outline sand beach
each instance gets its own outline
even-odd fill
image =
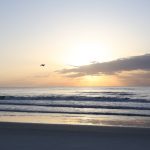
[[[150,146],[150,129],[148,128],[121,127],[96,126],[82,125],[65,125],[51,124],[29,123],[20,123],[4,122],[0,122],[0,149],[3,150],[41,150],[41,149],[46,150],[89,150],[113,150],[111,149],[120,150],[149,150]]]

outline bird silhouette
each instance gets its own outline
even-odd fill
[[[42,67],[43,67],[46,65],[44,64],[39,65]]]

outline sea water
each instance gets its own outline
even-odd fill
[[[49,87],[47,88],[0,88],[0,121],[7,121],[3,118],[8,118],[8,121],[15,121],[15,118],[20,118],[26,122],[27,118],[34,117],[29,121],[38,122],[42,122],[42,116],[46,116],[44,123],[58,123],[63,124],[67,123],[80,124],[86,124],[99,125],[103,124],[112,125],[124,125],[150,127],[150,87]]]

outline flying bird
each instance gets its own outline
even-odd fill
[[[43,67],[46,65],[44,64],[39,65],[42,67]]]

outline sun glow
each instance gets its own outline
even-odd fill
[[[86,43],[81,43],[75,46],[69,50],[67,61],[69,64],[70,65],[84,65],[95,62],[101,62],[106,61],[112,58],[112,54],[109,48],[99,43],[94,43],[84,42]]]

